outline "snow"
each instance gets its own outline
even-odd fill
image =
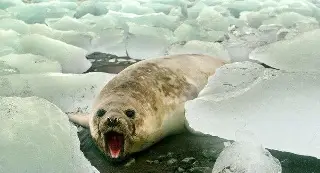
[[[281,165],[279,160],[273,157],[270,152],[265,149],[261,146],[257,145],[247,142],[235,142],[226,147],[220,154],[215,163],[212,173],[230,172],[253,173],[281,173],[282,171]]]
[[[77,131],[76,127],[70,124],[67,117],[58,107],[44,99],[36,97],[21,98],[19,97],[0,97],[0,123],[1,129],[0,136],[1,140],[0,147],[1,154],[0,159],[0,172],[59,172],[82,173],[99,173],[84,156],[80,149],[80,142],[77,136]]]
[[[265,69],[263,66],[250,62],[239,62],[222,66],[214,76],[210,77],[209,81],[206,87],[202,90],[197,98],[186,103],[186,118],[188,122],[190,130],[199,133],[208,134],[231,140],[237,140],[236,135],[242,131],[247,131],[253,134],[253,138],[267,148],[320,158],[320,136],[319,132],[320,123],[318,113],[319,100],[320,94],[317,89],[320,83],[320,74],[316,73],[301,73],[286,72],[269,69]]]
[[[101,73],[73,74],[49,73],[43,73],[41,74],[11,74],[13,75],[0,76],[0,96],[7,97],[14,97],[12,96],[24,97],[37,96],[45,99],[56,105],[65,112],[74,112],[78,111],[85,112],[89,112],[93,103],[95,98],[105,84],[115,76],[113,74]]]

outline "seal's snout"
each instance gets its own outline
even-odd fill
[[[106,122],[107,126],[111,127],[115,127],[119,125],[120,122],[118,118],[114,117],[108,117]]]
[[[112,131],[111,131],[104,134],[106,146],[108,146],[110,156],[115,159],[119,157],[124,148],[124,135],[120,133]]]

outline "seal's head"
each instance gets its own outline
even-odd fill
[[[153,143],[155,130],[159,120],[156,119],[156,116],[152,116],[153,110],[149,109],[147,104],[139,103],[135,98],[123,95],[112,94],[104,100],[106,100],[95,107],[90,122],[90,128],[91,134],[98,147],[105,155],[113,160],[123,160],[130,154],[140,151],[144,148],[147,147]]]

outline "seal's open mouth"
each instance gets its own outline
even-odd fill
[[[112,131],[105,133],[105,144],[107,148],[108,146],[109,152],[112,158],[118,158],[120,156],[122,149],[123,151],[124,143],[124,136],[123,134]]]

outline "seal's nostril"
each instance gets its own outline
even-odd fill
[[[110,127],[113,127],[118,125],[119,123],[119,119],[118,118],[114,118],[108,117],[107,120],[106,124]]]

